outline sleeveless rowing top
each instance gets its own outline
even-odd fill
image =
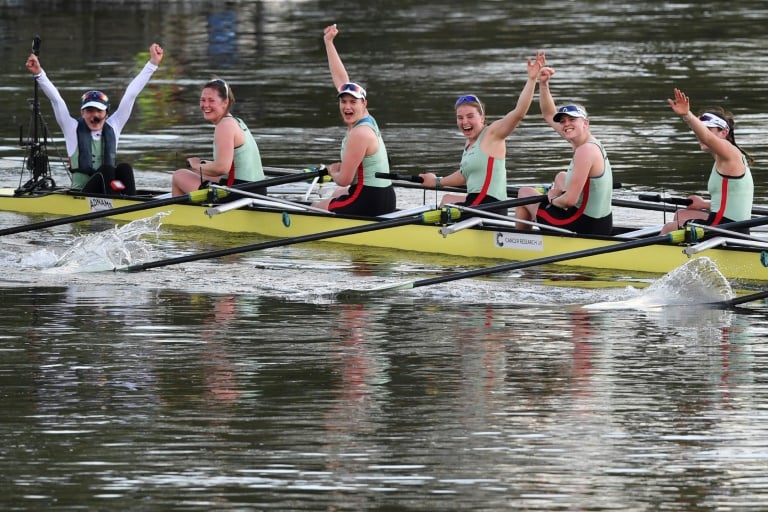
[[[245,135],[245,140],[242,145],[234,149],[234,155],[232,167],[230,170],[230,176],[234,169],[234,175],[233,179],[250,182],[263,180],[265,177],[260,156],[260,152],[256,142],[250,130],[242,119],[235,117],[234,118]],[[213,158],[216,159],[216,149],[214,144],[213,153]]]
[[[711,200],[711,212],[716,214],[714,224],[718,224],[720,220],[724,217],[733,221],[740,221],[750,219],[753,204],[754,184],[749,165],[745,155],[741,155],[745,168],[745,174],[739,177],[725,176],[718,172],[715,164],[712,169],[708,182],[708,190]]]
[[[358,121],[354,126],[366,126],[373,130],[376,135],[378,142],[378,149],[374,154],[364,157],[361,165],[362,169],[358,169],[352,184],[358,183],[364,186],[376,187],[383,188],[392,185],[391,180],[378,178],[374,175],[378,172],[385,173],[389,173],[389,162],[386,148],[378,126],[375,120],[372,116],[366,116]],[[348,134],[342,139],[341,150],[341,159],[343,160],[348,138]]]
[[[481,132],[476,141],[470,146],[464,149],[460,165],[460,171],[465,180],[468,194],[478,194],[478,203],[488,195],[498,200],[507,200],[507,176],[504,158],[498,159],[491,157],[480,149],[480,143],[487,130],[487,126]]]
[[[612,213],[612,200],[613,180],[611,166],[604,148],[600,142],[595,139],[592,139],[586,142],[597,145],[604,159],[604,169],[603,174],[597,177],[589,177],[585,186],[584,190],[588,192],[586,199],[587,203],[583,209],[583,214],[596,219],[602,218]],[[573,174],[574,163],[572,158],[566,173],[566,187],[568,187]],[[581,207],[586,195],[583,191],[575,205],[576,209]]]

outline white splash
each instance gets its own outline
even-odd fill
[[[710,304],[730,300],[734,295],[730,284],[712,260],[706,257],[700,257],[692,259],[665,275],[635,296],[624,300],[595,303],[583,306],[587,309],[597,309],[601,310],[616,309],[649,309],[672,306]]]
[[[47,273],[72,273],[110,271],[117,267],[135,264],[147,260],[151,252],[151,245],[142,238],[148,235],[159,235],[162,218],[169,213],[161,212],[152,216],[122,225],[116,226],[112,229],[79,237],[74,241],[73,245],[60,254],[52,267],[42,270]]]

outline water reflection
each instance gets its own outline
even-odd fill
[[[221,414],[226,413],[226,409],[235,405],[242,394],[238,380],[238,374],[235,361],[227,349],[227,344],[230,338],[227,333],[239,314],[237,306],[237,296],[233,295],[213,296],[214,303],[211,312],[205,316],[201,337],[206,342],[202,353],[205,399],[210,405],[221,409]]]
[[[167,485],[191,497],[206,481],[222,483],[231,490],[220,498],[232,504],[251,504],[248,487],[259,486],[279,510],[283,492],[306,498],[313,488],[329,491],[306,501],[320,507],[364,506],[386,489],[408,500],[429,495],[431,505],[485,503],[550,509],[566,503],[584,510],[596,509],[592,490],[597,485],[606,503],[647,504],[646,493],[683,508],[717,496],[700,488],[714,470],[722,487],[761,468],[766,445],[755,411],[766,399],[755,378],[763,363],[754,354],[755,323],[766,329],[765,320],[723,311],[594,311],[440,304],[430,300],[407,303],[314,305],[247,296],[168,292],[144,293],[75,286],[49,290],[3,289],[5,303],[14,305],[0,313],[7,339],[1,377],[5,380],[4,409],[17,412],[5,419],[13,444],[27,446],[0,454],[0,465],[30,492],[67,505],[79,498],[49,480],[68,482],[99,475],[89,492],[128,500],[138,489],[163,504]],[[668,489],[670,479],[684,467],[687,476]],[[635,488],[644,474],[643,492]]]

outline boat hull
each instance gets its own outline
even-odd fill
[[[560,254],[599,248],[623,242],[614,238],[577,236],[487,228],[469,228],[444,237],[436,225],[411,224],[366,232],[329,238],[327,242],[472,258],[484,258],[499,261],[526,261]],[[375,221],[305,212],[290,212],[282,210],[243,208],[212,216],[207,215],[205,207],[200,205],[177,204],[125,213],[110,218],[121,221],[131,221],[148,217],[161,212],[168,214],[162,219],[165,225],[216,230],[235,233],[249,233],[278,238],[296,237],[329,231],[343,230]],[[683,246],[671,244],[656,244],[647,246],[562,261],[562,265],[640,273],[663,274],[681,265],[693,257],[709,257],[727,278],[746,281],[768,281],[765,252],[754,248],[715,247],[690,256],[684,253]],[[71,216],[136,204],[140,200],[54,193],[30,196],[14,196],[11,189],[0,190],[0,210],[35,215]]]

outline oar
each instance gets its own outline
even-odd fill
[[[687,198],[673,197],[664,197],[659,194],[639,194],[638,199],[642,201],[660,202],[677,205],[687,206],[691,204],[693,201]]]
[[[724,301],[714,303],[710,304],[714,307],[719,307],[728,308],[737,306],[745,303],[763,299],[768,298],[768,289],[763,291],[754,293],[731,299]]]
[[[257,243],[171,258],[138,264],[116,269],[115,270],[132,272],[189,262],[226,256],[236,254],[292,245],[301,243],[369,232],[417,223],[436,224],[441,220],[443,210],[431,210],[417,215],[376,222],[350,227],[287,238],[278,239]],[[460,214],[459,209],[449,209],[449,214],[453,218],[457,218]]]
[[[386,229],[415,223],[436,224],[443,221],[444,216],[453,220],[459,219],[461,213],[458,208],[453,208],[449,205],[441,210],[432,210],[415,215],[394,218],[357,226],[274,240],[234,247],[138,264],[116,269],[114,270],[132,272],[196,261],[261,250],[310,242]],[[493,209],[506,206],[510,207],[540,201],[542,196],[533,196],[524,198],[478,205],[477,209]]]
[[[664,196],[659,195],[661,194],[639,194],[638,199],[642,201],[661,203],[686,206],[690,205],[692,201],[687,198]],[[768,208],[753,207],[751,211],[753,215],[768,215]]]
[[[183,195],[166,198],[145,201],[121,207],[103,210],[94,211],[84,214],[53,219],[4,229],[0,229],[0,236],[24,232],[77,222],[112,216],[139,211],[162,207],[170,205],[188,203],[199,203],[207,201],[212,193],[219,199],[228,195],[224,190],[216,192],[206,188]],[[243,184],[233,187],[242,190],[250,190],[304,180],[308,177],[325,175],[327,172],[324,168],[316,171],[294,175],[277,177]]]
[[[396,186],[406,188],[429,190],[418,184],[423,183],[423,179],[419,176],[415,176],[396,173],[388,173],[379,172],[375,173],[376,177],[402,182],[405,183],[397,183]],[[455,192],[466,193],[466,187],[440,186],[438,189],[445,192]],[[507,192],[510,193],[516,194],[520,187],[507,186]]]
[[[379,178],[397,181],[402,183],[396,183],[397,187],[419,189],[426,190],[419,184],[423,183],[423,179],[419,176],[415,176],[396,173],[390,173],[378,172],[374,175]],[[440,186],[439,190],[445,191],[466,193],[466,188],[462,187]]]
[[[380,178],[406,182],[404,183],[398,183],[397,186],[405,188],[425,189],[420,185],[416,185],[423,183],[423,178],[406,174],[377,172],[375,175]],[[466,193],[466,187],[439,186],[439,190],[444,191]],[[506,187],[509,194],[517,194],[520,188],[519,186],[514,186],[510,185]],[[620,183],[614,183],[613,189],[619,189],[624,186]]]
[[[675,206],[663,204],[651,204],[643,202],[614,198],[611,202],[612,206],[646,210],[664,212],[674,212],[680,209]]]
[[[394,290],[405,290],[463,279],[522,269],[547,264],[621,251],[651,245],[658,243],[671,242],[678,243],[683,241],[685,237],[684,229],[666,234],[642,239],[637,239],[597,248],[583,250],[524,261],[513,262],[487,268],[482,268],[402,283],[377,287],[370,290],[344,290],[341,295],[353,295],[359,293],[376,292]]]
[[[617,252],[652,245],[658,243],[683,243],[686,238],[686,228],[665,234],[646,238],[636,239],[607,246],[583,250],[524,261],[513,262],[488,268],[483,268],[391,285],[386,285],[368,290],[343,290],[340,295],[351,295],[392,290],[405,290],[425,286],[508,271],[522,269],[547,264]],[[768,224],[768,216],[744,221],[723,224],[722,228],[736,229]],[[699,227],[691,226],[687,229],[696,230],[696,235],[699,239],[704,236],[704,230]]]

